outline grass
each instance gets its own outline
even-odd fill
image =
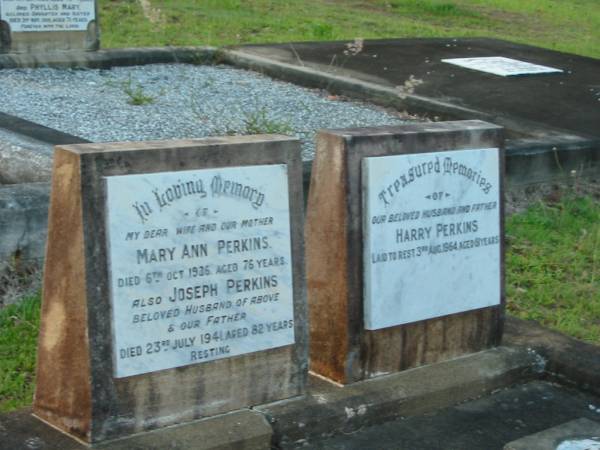
[[[24,299],[21,303],[0,309],[0,412],[10,411],[31,404],[33,394],[36,358],[37,340],[40,316],[40,294]]]
[[[566,199],[551,205],[539,203],[523,213],[514,215],[507,220],[506,228],[507,240],[506,266],[507,288],[507,307],[509,312],[519,317],[536,321],[544,325],[579,339],[600,345],[600,203],[588,198]]]
[[[498,38],[594,57],[600,57],[600,10],[597,0],[566,1],[562,0],[308,0],[289,1],[271,0],[151,0],[152,6],[160,11],[160,20],[152,22],[146,18],[138,0],[100,0],[100,24],[102,31],[102,46],[107,47],[184,45],[207,45],[218,46],[235,44],[323,40],[352,40],[357,37],[370,38],[414,37],[457,37],[482,36]]]

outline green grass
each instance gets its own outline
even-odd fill
[[[152,7],[160,9],[162,20],[153,24],[146,18],[140,5],[136,0],[100,0],[100,24],[102,32],[102,46],[109,47],[184,45],[207,45],[218,46],[234,44],[322,40],[352,40],[357,37],[368,38],[415,37],[465,37],[482,36],[500,38],[588,56],[600,57],[600,8],[597,0],[450,0],[300,0],[294,1],[268,0],[151,0]]]
[[[507,307],[509,312],[521,318],[534,320],[544,325],[582,340],[600,345],[600,204],[588,198],[566,199],[554,205],[537,204],[522,214],[514,215],[507,220],[506,228],[507,240],[506,264],[507,292]]]
[[[30,404],[33,396],[36,358],[37,340],[40,315],[40,298],[39,294],[24,300],[19,304],[0,309],[0,412],[6,412]]]

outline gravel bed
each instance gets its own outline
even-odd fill
[[[314,152],[314,134],[317,129],[401,124],[408,120],[392,112],[369,104],[332,98],[322,91],[303,88],[289,83],[280,82],[253,72],[222,66],[197,66],[181,64],[161,64],[118,68],[108,70],[14,69],[0,71],[0,110],[55,129],[96,142],[187,138],[246,133],[248,121],[264,131],[284,131],[302,139],[304,159],[311,159]],[[130,104],[137,91],[138,97],[146,96],[152,99],[149,103],[141,105]]]

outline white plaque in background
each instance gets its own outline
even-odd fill
[[[251,166],[106,177],[107,201],[107,233],[112,314],[114,377],[123,377],[198,363],[294,344],[293,299],[287,165],[262,165]]]
[[[560,73],[564,70],[531,63],[510,58],[497,57],[484,57],[462,58],[442,59],[443,62],[474,70],[485,72],[505,77],[511,76],[528,75],[555,73]]]
[[[0,0],[0,17],[9,23],[12,32],[36,32],[59,31],[83,31],[87,30],[89,22],[95,20],[95,0],[47,0],[41,1],[19,0]]]
[[[477,149],[363,158],[364,299],[364,324],[366,329],[374,330],[500,304],[500,272],[499,161],[497,149]]]

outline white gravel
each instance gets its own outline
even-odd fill
[[[315,131],[322,128],[341,128],[400,124],[406,121],[390,111],[365,103],[333,100],[323,91],[305,89],[289,83],[280,82],[253,72],[222,66],[198,66],[179,64],[161,64],[118,68],[106,70],[17,69],[0,71],[0,110],[7,113],[95,142],[190,138],[239,133],[245,129],[245,120],[263,110],[269,120],[287,128],[303,141],[303,159],[313,159]],[[139,86],[144,94],[154,99],[151,103],[139,106],[129,104],[130,97],[125,92],[127,85],[135,90]]]

